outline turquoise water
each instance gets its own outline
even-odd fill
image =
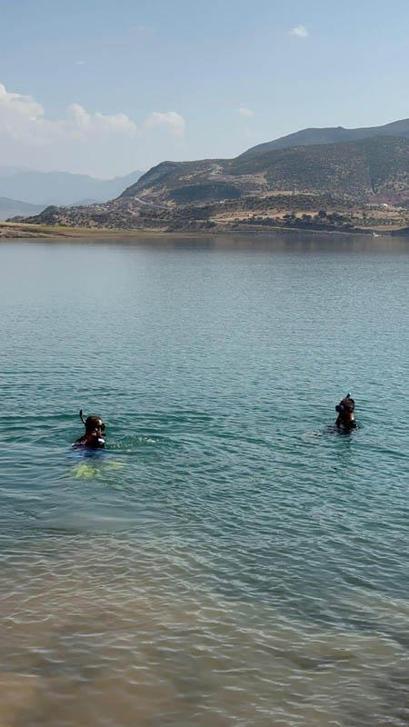
[[[409,244],[392,240],[296,235],[254,239],[163,240],[162,244],[5,242],[0,245],[0,570],[0,612],[3,628],[0,655],[0,723],[15,726],[172,726],[409,725],[408,439],[407,380],[409,369]],[[102,415],[107,423],[107,449],[101,456],[85,457],[70,451],[70,443],[82,433],[78,410]],[[356,399],[359,428],[348,436],[334,433],[335,405],[349,390]]]

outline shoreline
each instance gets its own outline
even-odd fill
[[[303,226],[298,227],[264,226],[255,227],[222,228],[172,231],[145,229],[93,228],[37,225],[32,223],[17,223],[0,221],[0,243],[4,240],[51,240],[57,238],[71,240],[90,239],[121,239],[125,238],[138,240],[142,238],[160,239],[167,238],[195,238],[200,239],[212,237],[219,235],[235,235],[251,237],[265,237],[272,233],[298,233],[352,236],[357,235],[376,238],[381,237],[409,237],[409,228],[399,228],[387,230],[378,228],[330,229],[316,229]]]

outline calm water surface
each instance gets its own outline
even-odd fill
[[[5,242],[0,245],[0,616],[3,622],[0,655],[0,724],[9,727],[125,727],[324,726],[409,725],[409,504],[408,500],[409,242],[288,235],[267,240],[170,240],[165,244]],[[83,432],[77,410],[103,415],[108,425],[107,450],[101,456],[85,457],[70,451],[70,443]],[[349,437],[333,433],[334,404],[349,391],[355,396],[360,428]]]

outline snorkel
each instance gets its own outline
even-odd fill
[[[82,408],[79,413],[80,418],[85,427],[85,438],[90,444],[94,442],[99,447],[103,448],[105,445],[105,440],[103,436],[102,436],[105,431],[105,425],[101,417],[95,415],[91,415],[84,419]]]

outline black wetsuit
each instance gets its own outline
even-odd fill
[[[338,414],[336,421],[336,426],[340,429],[347,431],[351,430],[356,428],[356,423],[354,415],[355,401],[348,395],[335,407]]]
[[[341,415],[339,415],[336,420],[336,424],[337,428],[342,429],[346,431],[348,431],[356,428],[357,425],[355,419],[351,420],[344,420]]]

